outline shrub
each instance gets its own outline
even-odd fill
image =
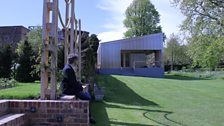
[[[11,71],[13,56],[13,52],[10,45],[5,45],[1,51],[0,49],[0,77],[3,78],[10,78],[12,70]]]
[[[21,44],[19,45],[17,50],[18,56],[18,63],[19,65],[16,71],[16,77],[15,79],[20,82],[34,82],[36,78],[32,73],[34,70],[35,69],[34,66],[36,64],[34,56],[34,50],[33,52],[32,47],[28,41],[24,41],[26,42],[19,43]]]

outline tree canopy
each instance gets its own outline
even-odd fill
[[[13,53],[11,45],[4,45],[0,51],[0,78],[10,78],[11,76],[12,69],[11,71],[11,69],[13,62],[14,53]]]
[[[31,82],[35,81],[36,78],[35,77],[33,73],[32,73],[34,70],[35,69],[34,66],[36,64],[34,55],[34,51],[32,50],[32,46],[30,44],[26,39],[24,42],[20,42],[17,49],[18,59],[18,63],[19,65],[16,71],[16,80],[20,82]]]
[[[157,33],[162,32],[161,26],[158,25],[160,22],[159,14],[157,10],[156,10],[154,6],[150,1],[151,0],[133,0],[133,1],[130,5],[126,10],[125,13],[126,19],[123,21],[124,25],[127,29],[127,30],[124,34],[126,38],[141,36],[149,34]]]
[[[167,67],[170,66],[172,71],[174,67],[172,67],[177,65],[182,67],[183,66],[189,65],[191,64],[191,60],[189,56],[187,54],[187,46],[180,42],[182,41],[179,37],[178,35],[172,34],[171,35],[167,40],[166,42],[166,46],[164,50],[164,63]]]
[[[219,63],[220,62],[224,59],[223,55],[224,43],[223,45],[224,39],[223,37],[224,33],[224,1],[222,0],[173,0],[173,2],[176,6],[180,8],[181,11],[186,17],[181,26],[181,30],[185,33],[185,36],[189,46],[188,51],[188,55],[192,58],[194,67],[195,66],[208,67],[213,69],[216,68]]]
[[[99,44],[100,40],[97,37],[97,35],[93,34],[89,36],[82,48],[83,48],[84,52],[83,50],[82,56],[83,58],[82,60],[84,61],[83,66],[83,75],[84,75],[86,79],[88,79],[93,76],[94,76],[95,72],[95,68],[97,60],[97,51]]]
[[[224,1],[222,0],[173,0],[174,4],[176,4],[181,10],[182,14],[186,16],[186,18],[183,23],[182,26],[182,30],[186,32],[188,31],[188,34],[194,35],[197,34],[208,34],[223,35],[224,31],[223,26],[224,28]]]

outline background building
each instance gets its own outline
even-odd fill
[[[20,42],[20,41],[25,39],[26,37],[26,35],[30,30],[23,26],[0,26],[0,43],[1,45],[8,44],[13,45],[11,46],[16,47],[18,42]]]
[[[142,76],[159,77],[163,77],[164,75],[164,64],[163,57],[164,53],[163,44],[163,34],[161,33],[157,33],[159,34],[154,34],[138,37],[128,39],[124,39],[115,41],[100,43],[98,50],[98,59],[97,57],[98,62],[97,64],[99,71],[99,73],[104,74],[114,74],[125,75]]]

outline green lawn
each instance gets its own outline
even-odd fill
[[[96,102],[92,103],[92,113],[98,123],[93,126],[112,126],[116,125],[131,126],[224,126],[224,80],[220,79],[206,79],[189,77],[185,77],[169,75],[162,79],[154,78],[135,77],[119,76],[113,76],[101,75],[97,77],[98,84],[105,87],[105,100],[102,102]]]
[[[4,89],[0,89],[0,99],[32,99],[37,98],[40,94],[40,82],[36,82],[38,83],[18,83],[16,87]]]
[[[125,76],[115,76],[101,75],[97,77],[98,84],[105,87],[105,100],[102,102],[93,102],[91,107],[93,116],[96,118],[97,124],[93,126],[112,126],[116,125],[129,126],[224,126],[224,79],[207,79],[182,76],[167,75],[165,78],[158,79],[158,78],[131,77]],[[19,83],[17,87],[0,90],[0,99],[32,99],[39,96],[40,88],[39,82],[35,83]]]

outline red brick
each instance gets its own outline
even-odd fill
[[[69,125],[76,126],[81,126],[81,124],[85,124],[82,126],[87,126],[89,125],[88,118],[88,112],[89,112],[88,108],[89,104],[88,102],[78,101],[60,101],[38,100],[33,100],[21,101],[18,100],[14,101],[10,101],[8,105],[8,103],[4,105],[0,102],[0,106],[6,106],[4,110],[7,110],[7,106],[11,106],[11,112],[16,112],[21,113],[19,112],[25,113],[27,114],[27,118],[29,118],[30,125],[32,125],[37,126],[41,124],[51,124],[52,126],[56,126],[59,124],[55,122],[47,122],[47,119],[52,118],[52,120],[55,120],[55,115],[59,114],[63,116],[63,124],[62,122],[60,126],[65,126]],[[37,112],[35,113],[30,113],[30,107],[37,107]],[[0,113],[4,112],[0,109]],[[22,121],[19,122],[23,123]]]
[[[84,105],[85,108],[88,107],[88,102],[85,102]]]
[[[26,108],[28,106],[26,101],[25,103],[24,101],[24,107]]]
[[[81,118],[84,119],[88,118],[87,114],[83,115],[81,115]]]
[[[89,124],[82,124],[79,126],[89,126]]]
[[[80,126],[80,124],[66,124],[66,126]]]

